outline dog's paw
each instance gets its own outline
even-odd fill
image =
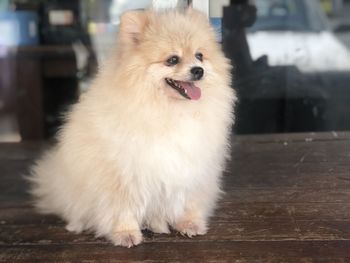
[[[111,239],[114,245],[119,246],[130,248],[137,245],[141,243],[143,238],[142,235],[141,231],[138,228],[137,230],[133,230],[117,231],[112,234]]]
[[[147,225],[149,226],[145,227],[154,233],[161,234],[170,234],[170,232],[168,224],[165,220],[155,219],[154,219]]]
[[[161,234],[170,234],[170,231],[168,226],[166,225],[162,225],[158,226],[153,226],[148,229],[150,230],[154,233]]]
[[[192,237],[198,235],[203,235],[207,233],[207,229],[206,224],[204,221],[200,220],[181,220],[176,224],[175,229],[181,233],[183,235],[185,235],[191,238]]]
[[[76,222],[70,222],[66,225],[65,229],[69,231],[78,234],[82,232],[84,227],[83,224]]]

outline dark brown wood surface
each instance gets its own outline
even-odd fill
[[[64,222],[55,216],[45,216],[35,213],[30,204],[30,200],[26,192],[27,186],[22,177],[35,158],[47,147],[47,143],[29,142],[18,144],[0,144],[0,262],[260,262],[350,262],[350,133],[338,133],[296,134],[233,137],[232,159],[228,164],[224,179],[225,194],[219,203],[219,207],[211,220],[209,233],[205,236],[186,238],[177,233],[169,235],[158,235],[146,232],[145,242],[138,247],[130,249],[115,247],[103,239],[96,239],[90,232],[78,235],[67,232],[64,228]]]

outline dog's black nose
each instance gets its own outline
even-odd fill
[[[202,67],[194,67],[192,68],[191,68],[190,72],[191,72],[193,80],[199,80],[203,77],[204,71]]]

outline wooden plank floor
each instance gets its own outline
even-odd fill
[[[26,192],[27,186],[20,176],[27,171],[28,167],[44,148],[46,144],[31,142],[16,144],[0,144],[0,262],[187,262],[350,262],[350,133],[322,133],[252,136],[238,136],[233,139],[232,157],[224,177],[224,188],[226,193],[219,203],[219,208],[211,220],[209,233],[204,236],[188,239],[175,232],[170,235],[160,235],[145,233],[145,242],[136,248],[128,249],[115,247],[103,239],[95,239],[92,234],[86,233],[79,235],[71,234],[64,229],[64,222],[53,216],[44,216],[36,214],[33,210]]]

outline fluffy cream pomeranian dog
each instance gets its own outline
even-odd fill
[[[100,72],[89,89],[67,115],[67,121],[58,136],[58,144],[46,153],[32,169],[30,178],[36,206],[42,213],[51,213],[61,216],[67,223],[66,229],[78,233],[84,230],[92,230],[99,236],[104,236],[117,245],[129,247],[139,244],[143,238],[141,230],[148,229],[156,233],[169,233],[169,227],[189,237],[206,234],[208,218],[212,213],[220,192],[220,180],[228,153],[230,132],[233,119],[233,105],[236,97],[231,87],[230,66],[215,38],[215,33],[204,14],[190,9],[183,11],[130,11],[122,14],[117,48]]]

